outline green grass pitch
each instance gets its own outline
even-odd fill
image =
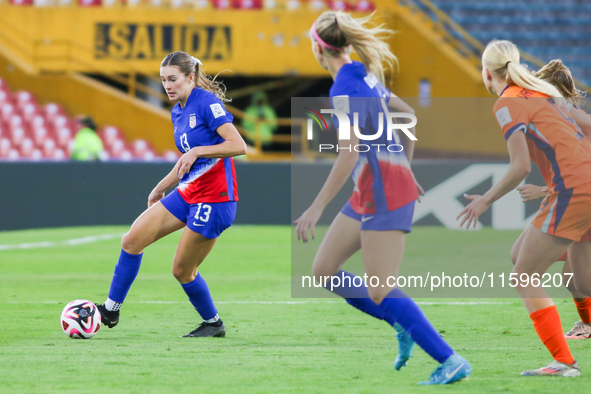
[[[171,273],[171,263],[180,233],[174,234],[147,248],[141,271],[124,305],[120,324],[113,331],[103,327],[91,340],[72,340],[64,335],[59,326],[60,311],[67,302],[80,297],[101,302],[105,299],[120,246],[118,238],[76,245],[62,245],[61,241],[95,235],[124,233],[128,227],[97,227],[8,232],[0,233],[0,245],[48,241],[59,243],[43,248],[0,250],[0,393],[7,393],[325,393],[530,393],[587,392],[591,383],[590,341],[568,341],[583,370],[581,378],[539,378],[518,376],[522,370],[546,365],[552,359],[540,342],[520,301],[516,299],[474,300],[508,302],[500,304],[450,305],[452,299],[422,300],[441,304],[420,306],[448,342],[472,363],[473,373],[469,380],[448,386],[418,387],[417,382],[426,379],[437,364],[418,348],[407,366],[397,373],[392,366],[397,349],[394,331],[386,324],[366,316],[337,299],[290,299],[290,249],[291,235],[289,227],[235,226],[223,234],[201,270],[209,285],[221,316],[228,328],[225,339],[179,338],[199,324],[199,318]],[[508,252],[518,233],[487,230],[479,232],[450,232],[441,228],[417,227],[408,238],[404,264],[420,259],[455,260],[459,250],[466,261],[485,257],[508,265]],[[556,299],[566,329],[579,319],[571,299]]]

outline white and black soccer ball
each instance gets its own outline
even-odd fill
[[[94,336],[100,328],[101,322],[101,315],[95,304],[87,300],[74,300],[66,305],[63,310],[61,316],[61,326],[63,330],[70,338],[79,339],[88,339]]]

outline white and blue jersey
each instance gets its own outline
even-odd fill
[[[352,178],[355,184],[355,188],[348,204],[356,214],[361,215],[390,212],[413,203],[418,198],[418,193],[406,154],[402,152],[391,152],[387,150],[386,145],[399,144],[400,138],[394,130],[394,141],[387,141],[386,124],[386,118],[382,115],[384,131],[378,139],[372,140],[360,140],[360,144],[368,144],[371,148],[366,152],[360,150],[358,163],[352,173]],[[334,109],[341,110],[348,114],[358,113],[358,123],[361,134],[368,135],[374,135],[379,128],[380,112],[384,115],[391,95],[390,91],[372,74],[368,74],[363,63],[354,61],[341,67],[330,90],[331,103]],[[338,129],[338,119],[333,115],[334,126]],[[349,116],[352,123],[354,116]]]
[[[223,143],[224,139],[216,132],[217,128],[226,123],[232,123],[234,117],[226,111],[221,101],[211,92],[196,86],[189,95],[184,108],[177,103],[172,110],[171,116],[174,129],[174,135],[175,143],[180,152],[184,153],[197,146],[209,146]],[[208,158],[198,157],[188,173],[180,180],[177,190],[187,204],[238,201],[237,186],[233,158]]]

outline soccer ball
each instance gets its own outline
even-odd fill
[[[101,315],[95,304],[87,300],[76,300],[67,304],[64,308],[61,315],[61,325],[63,330],[70,338],[79,339],[88,339],[94,336],[100,328],[101,322]]]

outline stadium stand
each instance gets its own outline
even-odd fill
[[[6,83],[0,78],[0,160],[52,160],[57,161],[68,160],[70,156],[74,138],[78,128],[76,121],[68,116],[63,107],[55,103],[40,104],[32,93],[25,91],[12,92]],[[180,155],[169,149],[159,156],[149,142],[139,139],[128,141],[121,130],[112,126],[105,126],[98,133],[104,144],[103,160],[134,161],[176,161]]]
[[[9,3],[16,6],[37,6],[41,7],[54,6],[68,6],[74,3],[84,7],[111,6],[125,5],[130,6],[138,6],[143,5],[160,7],[165,6],[173,8],[191,7],[198,9],[208,9],[224,10],[228,9],[241,10],[250,10],[273,9],[284,8],[290,10],[297,10],[305,7],[316,11],[329,10],[327,9],[349,11],[370,12],[376,9],[375,4],[368,0],[289,0],[285,1],[277,0],[9,0]]]
[[[493,39],[507,39],[518,45],[522,51],[534,56],[545,62],[559,58],[570,67],[573,75],[587,84],[591,83],[591,47],[587,38],[591,35],[591,3],[584,0],[528,0],[524,1],[490,0],[432,0],[434,4],[470,33],[470,35],[484,44]]]

